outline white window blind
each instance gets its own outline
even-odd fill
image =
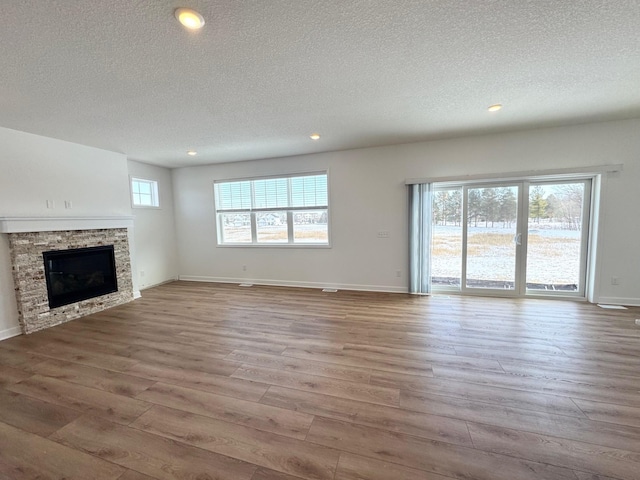
[[[251,200],[251,185],[249,181],[240,181],[236,182],[231,182],[220,184],[216,184],[216,203],[219,210],[228,210],[251,209],[252,205]]]
[[[328,204],[327,191],[327,175],[315,175],[317,176],[300,177],[290,178],[292,195],[291,202],[291,206],[296,207],[325,206]]]
[[[255,208],[272,208],[287,207],[289,206],[288,195],[288,179],[284,178],[275,179],[254,180],[254,204]]]

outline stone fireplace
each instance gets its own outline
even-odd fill
[[[131,265],[127,227],[130,221],[103,219],[78,219],[71,221],[64,219],[56,226],[55,219],[44,219],[29,221],[25,219],[16,219],[12,222],[7,219],[0,219],[0,231],[8,234],[10,253],[20,325],[23,333],[27,334],[129,302],[134,299],[131,270]],[[43,252],[70,250],[113,245],[117,283],[117,291],[50,309],[43,257]],[[67,228],[61,231],[55,228]]]

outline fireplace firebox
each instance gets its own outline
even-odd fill
[[[49,251],[43,252],[48,298],[50,308],[58,307],[118,291],[117,284],[114,249],[113,245],[74,249]]]

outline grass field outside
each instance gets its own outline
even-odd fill
[[[295,243],[328,243],[328,225],[326,224],[294,224],[293,233]],[[258,226],[256,232],[258,242],[267,244],[272,243],[288,243],[288,228],[285,223],[284,225],[274,225]],[[242,226],[226,226],[224,232],[225,242],[232,243],[251,243],[251,228],[249,224]]]

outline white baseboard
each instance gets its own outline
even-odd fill
[[[629,306],[640,306],[640,299],[638,298],[611,297],[599,297],[597,303],[602,304],[618,305]]]
[[[19,325],[14,327],[8,328],[9,329],[0,330],[0,341],[6,339],[22,334],[22,331]]]
[[[174,278],[173,278],[149,285],[145,285],[145,286],[140,288],[140,291],[137,292],[139,296],[134,298],[139,298],[140,295],[141,297],[141,291],[155,287],[169,283],[170,283],[175,281],[179,279],[176,277]],[[134,291],[134,295],[135,297],[135,293]]]
[[[283,280],[238,278],[224,277],[196,276],[189,275],[180,275],[177,279],[185,281],[207,282],[214,283],[251,283],[255,285],[262,285],[319,289],[328,288],[342,290],[364,291],[394,293],[407,293],[407,289],[403,287],[372,285],[347,284],[333,283],[306,282]]]
[[[140,291],[138,290],[137,290],[133,292],[133,296],[134,300],[140,298],[142,297],[140,296],[142,296]]]

